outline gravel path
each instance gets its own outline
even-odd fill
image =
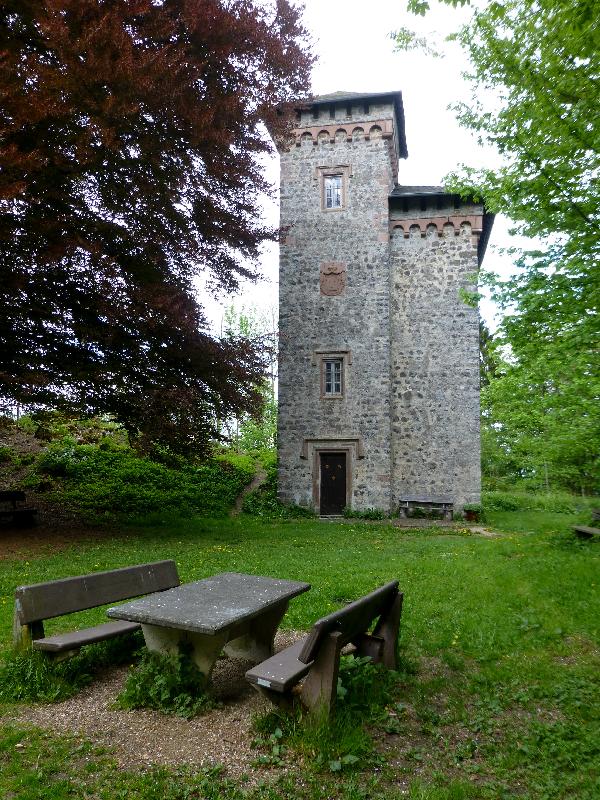
[[[232,659],[220,659],[215,666],[213,674],[215,693],[223,702],[223,706],[191,720],[146,710],[124,711],[112,707],[123,686],[128,671],[128,667],[116,667],[97,677],[91,685],[74,697],[61,703],[17,708],[4,718],[8,721],[29,723],[58,733],[81,734],[97,744],[111,749],[121,768],[146,768],[152,764],[171,765],[189,764],[197,767],[222,764],[231,778],[246,774],[252,779],[264,778],[264,768],[253,770],[252,763],[259,754],[250,744],[254,736],[251,730],[252,716],[270,709],[271,705],[246,683],[243,675],[249,667],[248,662]],[[283,649],[303,635],[299,632],[279,632],[276,639],[275,650]]]

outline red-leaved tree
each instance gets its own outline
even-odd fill
[[[235,290],[239,277],[252,275],[260,243],[275,235],[261,224],[257,199],[267,188],[256,157],[270,148],[262,123],[275,135],[284,135],[289,120],[280,107],[307,94],[311,58],[297,11],[287,0],[8,0],[0,8],[0,397],[29,405],[74,409],[84,413],[111,413],[131,431],[181,451],[202,450],[215,432],[215,419],[254,410],[261,399],[255,388],[264,371],[263,358],[245,341],[219,340],[209,335],[203,310],[194,293],[194,278],[204,272],[216,288]]]

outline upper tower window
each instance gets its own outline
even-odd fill
[[[322,395],[326,397],[341,397],[343,393],[343,382],[342,378],[343,372],[343,358],[324,358],[322,362]]]
[[[319,187],[321,202],[321,209],[324,211],[342,211],[348,206],[349,183],[352,177],[352,169],[350,165],[330,164],[315,167],[314,179],[319,182]]]
[[[343,175],[329,175],[324,177],[324,208],[327,209],[343,208]]]

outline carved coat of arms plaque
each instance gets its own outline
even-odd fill
[[[334,296],[342,294],[346,285],[346,280],[347,264],[339,262],[323,262],[320,268],[320,293],[327,296]]]

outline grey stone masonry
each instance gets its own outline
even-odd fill
[[[406,215],[393,213],[392,226],[404,221],[402,228],[392,227],[390,269],[392,408],[392,432],[394,465],[393,496],[395,502],[406,495],[450,496],[456,507],[480,500],[479,359],[479,318],[477,310],[466,304],[461,290],[473,292],[473,277],[478,270],[477,241],[467,220],[461,225],[427,223],[423,234]],[[420,209],[412,215],[428,219],[455,218],[461,220],[482,218],[483,208],[463,207],[432,210],[429,216]]]
[[[280,147],[281,168],[280,329],[278,446],[279,454],[279,496],[281,500],[319,509],[321,492],[320,459],[323,452],[346,454],[346,504],[357,509],[372,507],[393,511],[404,495],[448,495],[458,505],[480,499],[479,441],[478,314],[461,300],[460,291],[478,269],[478,246],[485,216],[481,206],[461,203],[438,187],[397,187],[398,158],[406,155],[401,94],[361,96],[337,93],[300,110],[294,138]],[[341,362],[341,383],[333,388],[326,381],[324,360]]]

